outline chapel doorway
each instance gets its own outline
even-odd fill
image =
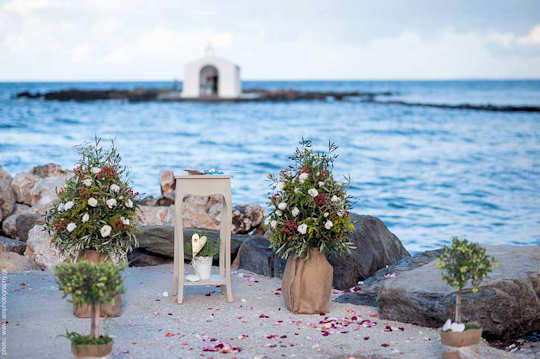
[[[217,68],[211,65],[207,65],[202,68],[200,72],[200,97],[218,97],[218,90],[219,76]]]

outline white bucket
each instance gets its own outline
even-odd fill
[[[196,274],[198,275],[201,280],[206,280],[210,278],[213,257],[204,257],[194,256],[193,259],[192,264]]]

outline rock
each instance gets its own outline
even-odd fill
[[[2,229],[3,233],[9,237],[14,238],[16,237],[16,221],[18,217],[22,214],[30,211],[30,207],[23,204],[18,204],[18,202],[15,206],[15,210],[9,217],[5,218],[2,224]]]
[[[139,226],[152,226],[172,224],[174,217],[174,207],[154,206],[140,206],[137,210],[137,222]]]
[[[33,262],[24,256],[14,252],[0,252],[0,271],[5,271],[9,273],[14,272],[25,271],[30,270],[39,269]]]
[[[160,178],[159,178],[162,196],[165,196],[173,199],[174,201],[174,194],[176,181],[175,180],[174,172],[169,170],[162,170],[160,173]]]
[[[36,225],[30,230],[28,234],[27,247],[25,252],[25,256],[34,262],[42,269],[51,270],[58,264],[63,263],[64,258],[56,249],[52,248],[50,243],[51,239],[48,233],[42,225]]]
[[[478,321],[483,328],[485,338],[510,341],[540,328],[540,293],[540,246],[487,246],[487,253],[497,259],[498,264],[490,275],[481,285],[478,293],[467,293],[462,296],[462,318],[465,322]],[[381,319],[395,320],[430,327],[440,327],[447,318],[453,318],[455,303],[455,290],[440,280],[440,271],[436,266],[436,260],[410,271],[404,272],[385,282],[378,297],[377,304]]]
[[[233,268],[240,269],[244,269],[259,274],[271,277],[274,277],[274,262],[275,254],[272,248],[270,248],[270,241],[266,238],[261,236],[257,236],[245,241],[240,248],[233,264]]]
[[[57,192],[64,187],[66,180],[72,175],[70,174],[65,175],[43,178],[37,182],[34,186],[31,191],[31,204],[33,208],[37,213],[44,214],[53,205],[54,201],[58,200]]]
[[[237,233],[246,234],[263,224],[265,216],[265,210],[261,206],[257,205],[238,205],[233,208],[232,215],[233,233]]]
[[[61,167],[57,164],[53,163],[49,163],[47,164],[34,167],[31,171],[31,174],[35,175],[41,178],[54,177],[66,175],[68,171],[61,169]]]
[[[416,268],[435,260],[440,256],[441,251],[440,249],[423,252],[410,257],[406,257],[394,264],[379,270],[370,277],[361,283],[361,291],[346,293],[335,299],[336,302],[363,305],[376,306],[376,302],[384,282],[402,273]]]
[[[0,237],[0,245],[2,249],[2,251],[10,252],[14,252],[20,254],[20,255],[24,254],[24,252],[26,248],[26,243],[24,242],[1,236]]]
[[[40,224],[44,224],[44,217],[39,214],[30,212],[26,212],[19,215],[16,219],[16,234],[15,238],[20,241],[27,241],[29,231],[36,225]]]
[[[155,198],[152,196],[148,196],[139,201],[139,205],[142,206],[170,206],[174,204],[174,200],[170,198],[162,196],[157,198]]]
[[[137,236],[139,243],[139,248],[149,253],[156,254],[170,258],[174,258],[174,227],[170,225],[159,225],[157,226],[143,226]],[[242,243],[250,237],[243,235],[236,234],[231,236],[231,259],[235,256]],[[196,229],[184,228],[184,242],[191,241],[191,238]],[[219,232],[211,230],[204,230],[209,240],[217,240],[219,237]],[[191,253],[185,253],[185,260],[191,260]],[[218,259],[217,254],[214,259]]]
[[[1,165],[0,167],[0,179],[4,180],[9,183],[13,182],[12,181],[12,178],[10,174],[3,169]]]
[[[395,263],[402,258],[410,256],[398,238],[392,233],[388,229],[381,220],[375,217],[355,214],[351,212],[351,217],[355,225],[355,230],[352,234],[350,239],[356,248],[352,249],[350,253],[339,256],[329,255],[328,260],[334,269],[333,287],[339,289],[346,289],[355,286],[359,281],[367,278],[380,269]]]
[[[11,184],[16,196],[16,202],[31,205],[32,199],[31,191],[34,186],[40,179],[38,176],[28,173],[17,173],[13,179]]]
[[[2,215],[1,220],[7,217],[12,214],[15,209],[15,194],[11,186],[11,183],[6,181],[5,179],[0,179],[0,208]]]
[[[172,262],[172,259],[147,252],[141,249],[137,248],[132,252],[128,254],[128,260],[129,266],[139,267],[146,266],[153,266]]]

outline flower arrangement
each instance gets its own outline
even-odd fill
[[[341,183],[335,180],[332,174],[334,160],[338,157],[335,153],[337,146],[330,142],[328,152],[316,153],[312,150],[311,141],[302,139],[294,155],[288,157],[294,162],[290,167],[279,172],[279,176],[268,175],[273,187],[269,199],[270,212],[269,221],[271,230],[270,241],[272,246],[281,257],[286,258],[291,254],[304,259],[309,258],[310,248],[316,248],[325,253],[329,252],[339,254],[348,250],[352,246],[347,238],[347,234],[354,229],[349,213],[351,206],[350,198],[346,191],[349,182]]]
[[[127,178],[127,169],[121,165],[121,158],[112,141],[110,149],[103,149],[100,144],[100,139],[96,138],[95,143],[78,147],[78,151],[81,157],[78,164],[74,169],[74,175],[66,181],[65,187],[58,192],[58,199],[46,215],[46,227],[52,237],[51,244],[68,258],[76,258],[81,251],[91,249],[111,257],[124,258],[137,242],[135,235],[137,229],[135,222],[137,204],[135,200],[138,193],[134,193]]]
[[[101,346],[106,345],[112,342],[112,337],[100,335],[100,305],[111,303],[117,295],[124,293],[124,289],[122,285],[123,279],[120,272],[124,267],[123,265],[115,265],[110,262],[97,264],[84,261],[80,261],[74,264],[70,264],[64,263],[57,266],[54,272],[58,282],[60,291],[63,293],[64,297],[71,294],[76,305],[87,304],[91,306],[92,313],[91,318],[91,331],[89,335],[84,335],[74,332],[67,332],[66,337],[71,340],[72,346]],[[86,347],[81,350],[88,350]]]
[[[476,326],[468,327],[461,323],[461,296],[463,289],[470,280],[471,284],[471,290],[474,294],[478,292],[480,283],[487,277],[488,273],[492,271],[493,265],[496,263],[495,258],[487,256],[485,248],[476,243],[470,243],[465,239],[460,239],[454,236],[450,247],[446,246],[442,247],[442,252],[438,260],[438,268],[442,270],[441,279],[449,285],[454,287],[457,291],[454,323],[448,320],[442,330],[450,330],[458,332],[468,329],[476,328]]]

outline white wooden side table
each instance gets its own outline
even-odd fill
[[[185,176],[176,176],[175,213],[174,250],[174,257],[173,286],[172,295],[176,295],[176,299],[179,304],[183,302],[183,293],[184,285],[199,286],[221,286],[222,292],[226,294],[228,303],[233,301],[230,272],[231,258],[231,237],[232,215],[231,184],[231,176],[225,175],[189,175]],[[221,219],[220,232],[219,275],[213,273],[208,280],[190,281],[185,281],[184,274],[184,262],[183,209],[184,205],[183,200],[186,195],[210,196],[208,195],[221,194],[224,198],[224,206]]]

